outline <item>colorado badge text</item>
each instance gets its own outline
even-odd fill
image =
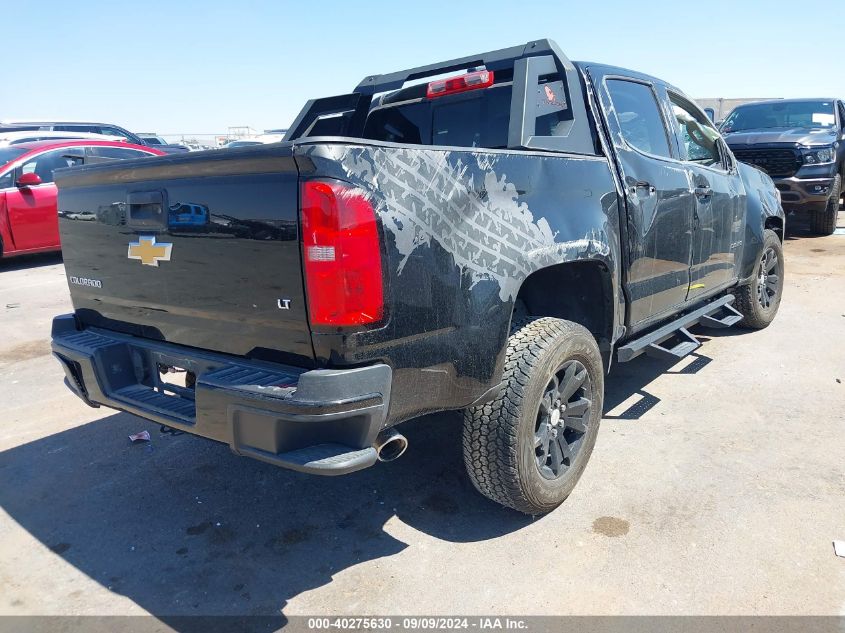
[[[69,278],[70,283],[76,285],[89,287],[96,288],[102,288],[102,280],[80,277],[71,275]]]
[[[156,243],[156,236],[139,236],[138,242],[130,242],[128,250],[128,259],[140,260],[143,265],[158,266],[159,261],[169,261],[173,244],[169,243]]]

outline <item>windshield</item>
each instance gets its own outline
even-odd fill
[[[756,129],[781,128],[832,128],[835,124],[834,102],[830,101],[775,101],[763,103],[736,107],[722,125],[722,132],[727,133]]]
[[[5,165],[29,151],[28,149],[9,147],[2,147],[0,150],[0,170],[2,170]]]

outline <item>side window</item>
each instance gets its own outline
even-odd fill
[[[656,97],[651,87],[645,84],[627,80],[609,79],[606,83],[623,138],[631,146],[644,152],[661,157],[671,157],[669,142]]]
[[[686,160],[707,166],[724,167],[719,148],[719,140],[720,136],[707,117],[701,113],[684,99],[670,92],[669,96],[675,121],[675,132],[678,136],[679,141],[686,154]]]
[[[130,138],[127,132],[113,127],[101,127],[98,132],[99,133],[104,135],[111,136],[121,137],[136,143],[135,139],[130,139]]]
[[[14,176],[15,170],[13,169],[8,172],[0,177],[0,190],[9,188],[13,187],[14,183]]]
[[[72,125],[56,125],[52,127],[54,131],[78,132],[89,133],[100,133],[100,128],[95,126],[87,125]]]
[[[41,154],[22,164],[20,168],[21,174],[34,173],[38,175],[41,179],[42,183],[51,183],[54,181],[53,172],[56,169],[75,166],[83,162],[81,156],[79,156],[80,150],[73,148],[62,148],[64,149],[55,150]]]
[[[139,150],[127,148],[104,146],[92,146],[86,148],[86,154],[90,156],[111,159],[124,159],[148,157],[151,155],[147,153]]]

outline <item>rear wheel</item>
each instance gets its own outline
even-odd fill
[[[766,228],[764,232],[764,242],[761,255],[756,264],[751,282],[737,287],[735,306],[743,315],[741,326],[753,329],[761,329],[767,327],[774,319],[778,310],[783,290],[785,269],[781,242],[776,233]]]
[[[509,339],[504,373],[505,385],[500,395],[492,402],[468,409],[464,417],[463,447],[466,466],[471,480],[480,492],[496,502],[529,514],[539,514],[551,511],[563,502],[573,489],[584,470],[595,443],[601,418],[603,399],[603,365],[595,339],[584,327],[571,322],[548,317],[536,318],[526,317],[515,322]]]
[[[841,191],[842,183],[841,176],[837,175],[834,180],[830,197],[825,208],[820,211],[813,212],[811,216],[811,228],[812,232],[820,235],[829,235],[833,234],[836,228],[840,203]]]

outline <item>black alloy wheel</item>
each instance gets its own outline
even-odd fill
[[[775,300],[780,287],[780,280],[777,269],[778,263],[778,256],[774,249],[770,247],[763,252],[761,257],[757,282],[757,300],[763,308],[769,309],[772,304]]]
[[[557,479],[567,472],[580,451],[589,424],[594,397],[589,373],[582,363],[576,360],[570,360],[565,363],[551,376],[539,405],[534,434],[536,463],[541,475],[547,479]]]

